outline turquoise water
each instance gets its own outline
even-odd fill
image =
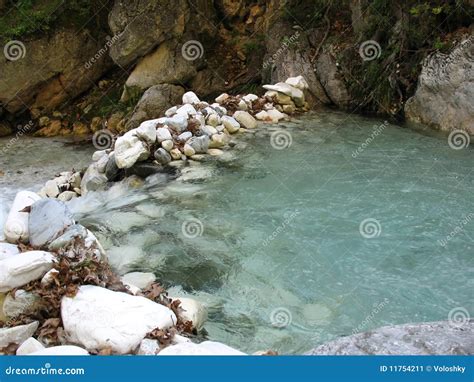
[[[370,119],[339,113],[325,113],[306,117],[298,122],[268,127],[241,136],[235,148],[220,158],[187,166],[183,178],[174,179],[164,175],[148,178],[142,187],[130,190],[118,184],[105,193],[94,193],[70,204],[80,221],[95,232],[108,250],[111,262],[123,273],[132,270],[153,271],[173,295],[190,295],[209,306],[209,318],[205,326],[208,338],[226,343],[247,352],[271,349],[284,354],[302,353],[323,342],[345,335],[386,325],[447,319],[451,309],[461,307],[473,314],[474,186],[474,151],[471,147],[460,150],[450,148],[446,136],[384,124],[384,120]],[[291,140],[291,146],[281,150],[272,147],[286,139],[275,140],[274,132],[283,137]],[[361,152],[356,151],[375,129],[379,132]]]

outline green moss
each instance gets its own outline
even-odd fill
[[[4,11],[0,16],[0,38],[4,41],[22,38],[29,35],[47,32],[58,23],[62,22],[67,25],[72,26],[82,27],[89,21],[94,14],[94,1],[84,0],[8,0]]]

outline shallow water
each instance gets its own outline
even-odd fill
[[[446,320],[452,308],[462,307],[472,312],[474,213],[472,192],[474,181],[472,147],[455,151],[448,146],[446,137],[391,125],[380,128],[383,120],[370,119],[339,113],[325,113],[304,118],[298,122],[263,128],[239,138],[237,147],[220,158],[186,167],[183,176],[175,180],[163,175],[148,178],[143,187],[128,189],[119,183],[106,192],[94,193],[70,203],[79,221],[94,231],[107,249],[112,262],[122,273],[132,270],[153,271],[174,295],[190,295],[208,304],[210,313],[206,328],[208,338],[226,343],[247,352],[272,349],[284,354],[302,353],[321,343],[339,336],[391,324],[426,321]],[[290,133],[292,145],[279,151],[270,144],[274,131]],[[363,151],[352,155],[376,127],[382,130]],[[453,237],[443,246],[448,235]]]

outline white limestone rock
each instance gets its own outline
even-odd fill
[[[55,258],[51,253],[43,251],[29,251],[17,256],[13,256],[0,261],[0,292],[5,292],[24,285],[45,275],[53,266]]]
[[[37,329],[39,325],[39,321],[35,321],[29,324],[17,326],[9,328],[0,328],[0,348],[5,347],[12,343],[15,344],[21,344],[33,335]]]
[[[199,103],[200,101],[196,94],[194,92],[190,91],[188,92],[187,92],[182,96],[182,100],[183,104],[190,104]]]
[[[147,288],[150,284],[156,281],[156,277],[153,273],[147,272],[130,272],[121,277],[121,281],[124,283],[131,284],[141,289]]]
[[[29,216],[28,212],[19,212],[42,198],[34,192],[26,191],[19,191],[16,195],[11,208],[4,225],[4,234],[7,241],[11,243],[23,242],[26,243],[29,238],[28,220]]]
[[[143,297],[135,296],[120,292],[116,292],[96,286],[85,285],[80,287],[78,293],[73,298],[63,297],[61,305],[61,314],[65,332],[70,342],[80,344],[89,350],[96,350],[110,347],[114,353],[124,354],[134,351],[147,333],[157,328],[166,329],[176,324],[176,317],[172,311],[166,307]]]
[[[61,346],[56,346],[42,349],[28,354],[30,356],[82,356],[89,355],[88,351],[80,347],[71,345],[65,345]]]
[[[45,348],[39,341],[32,337],[30,337],[19,346],[16,352],[16,355],[28,355],[35,352],[43,350]]]
[[[182,319],[185,321],[192,321],[194,329],[201,330],[208,316],[207,311],[203,304],[196,300],[191,298],[185,297],[169,297],[173,300],[177,300],[176,299],[180,301],[180,306],[182,310],[180,314]]]
[[[304,80],[303,76],[299,75],[300,76],[293,77],[289,77],[285,82],[285,83],[303,91],[310,88],[309,87],[309,86],[305,79]]]
[[[224,116],[220,118],[223,125],[227,130],[228,132],[232,134],[237,132],[240,128],[240,123],[233,117],[228,116]]]
[[[0,261],[9,257],[19,254],[20,252],[17,245],[12,244],[8,243],[0,243]]]
[[[241,126],[248,129],[252,129],[257,127],[257,122],[254,117],[247,112],[239,110],[234,113],[233,118],[237,121],[238,121]]]
[[[221,343],[212,341],[204,341],[203,343],[197,344],[191,342],[187,342],[169,346],[159,352],[158,356],[171,355],[237,355],[247,355],[240,351]]]
[[[144,160],[148,158],[150,154],[145,144],[132,132],[129,132],[124,135],[118,138],[115,143],[114,153],[115,161],[119,169],[132,167],[136,162]]]

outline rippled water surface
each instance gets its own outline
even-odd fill
[[[452,308],[463,307],[472,312],[474,225],[473,171],[474,149],[452,150],[445,137],[391,125],[380,128],[383,121],[334,113],[306,117],[298,122],[263,128],[239,138],[237,146],[220,158],[187,166],[176,180],[164,175],[148,178],[142,187],[128,189],[119,184],[102,193],[93,193],[69,204],[80,221],[95,231],[109,252],[110,260],[122,273],[132,270],[153,271],[174,295],[191,295],[209,305],[209,319],[205,326],[208,338],[224,342],[247,352],[270,349],[285,353],[301,353],[328,339],[389,324],[438,320],[446,320]],[[291,146],[279,151],[271,145],[271,134],[282,130],[291,135]],[[363,150],[356,152],[378,126],[381,131]]]

